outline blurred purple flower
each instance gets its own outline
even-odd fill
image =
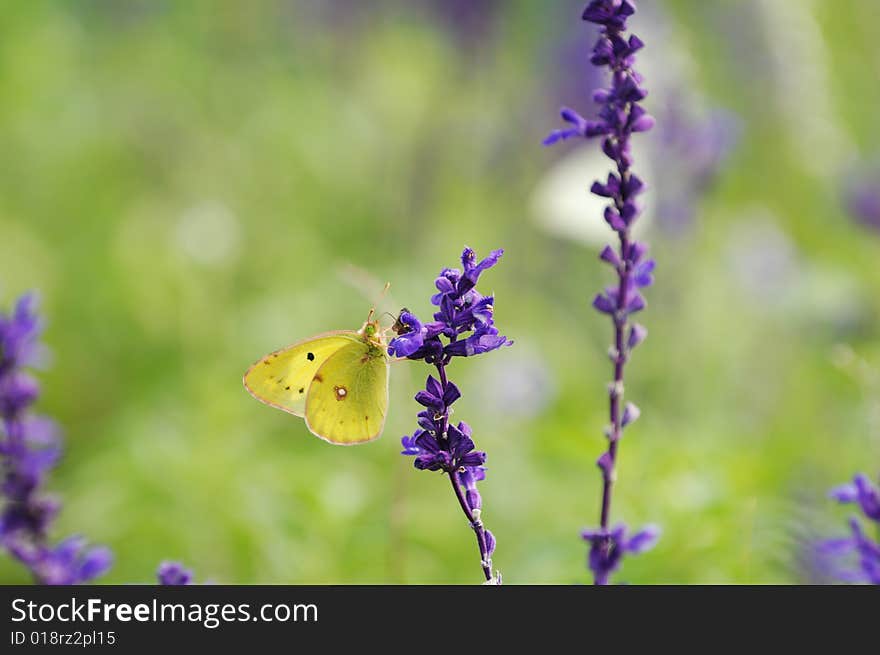
[[[0,374],[4,374],[11,369],[32,365],[35,353],[39,350],[38,336],[42,330],[42,324],[36,313],[36,296],[32,294],[26,294],[19,299],[11,315],[0,314]]]
[[[655,215],[658,225],[669,234],[678,235],[693,223],[697,199],[710,188],[740,137],[741,125],[737,116],[729,111],[718,109],[712,110],[705,116],[700,116],[689,108],[688,91],[669,93],[668,99],[660,113],[658,142],[652,158],[656,160],[653,169],[658,176]]]
[[[69,537],[53,547],[48,544],[48,527],[60,509],[60,503],[41,492],[48,473],[61,457],[59,431],[49,419],[28,413],[39,394],[39,387],[35,379],[23,372],[22,368],[33,364],[40,349],[39,338],[42,325],[36,313],[36,301],[34,295],[25,295],[18,302],[10,315],[0,314],[0,459],[2,466],[2,481],[0,490],[6,502],[0,515],[0,545],[30,570],[36,582],[43,584],[73,584],[90,581],[104,573],[112,564],[112,553],[105,547],[87,548],[83,537]]]
[[[500,14],[502,3],[497,0],[420,0],[423,4],[436,15],[438,21],[445,26],[454,37],[465,46],[475,48],[484,46]]]
[[[488,257],[478,260],[474,251],[466,247],[461,256],[462,269],[445,268],[435,280],[436,293],[431,296],[431,303],[438,308],[431,323],[424,323],[408,310],[402,311],[394,327],[398,335],[389,343],[388,354],[423,361],[435,368],[438,376],[428,375],[424,389],[416,394],[415,399],[424,409],[417,414],[418,430],[401,438],[402,455],[414,457],[414,467],[421,470],[439,471],[448,474],[457,499],[476,536],[481,558],[481,566],[487,581],[497,581],[501,578],[493,576],[491,556],[495,547],[495,538],[483,525],[481,518],[482,502],[475,483],[485,478],[486,453],[475,449],[470,426],[463,421],[454,426],[449,420],[451,407],[461,396],[459,388],[447,378],[447,367],[455,357],[468,357],[483,354],[513,343],[499,333],[494,324],[494,297],[481,295],[475,288],[482,273],[496,265],[502,255],[502,250],[492,251]]]
[[[193,578],[192,571],[185,568],[181,563],[170,561],[163,561],[160,565],[157,571],[157,577],[159,585],[172,586],[188,585],[192,583]]]
[[[841,503],[856,503],[866,517],[880,524],[880,489],[871,483],[867,476],[863,474],[857,474],[852,483],[839,486],[833,489],[830,493],[831,497]]]
[[[109,569],[113,560],[112,552],[106,547],[86,548],[85,539],[76,536],[67,538],[53,548],[39,549],[30,566],[37,580],[43,584],[54,585],[68,585],[89,581],[101,575]]]
[[[590,565],[596,584],[607,584],[611,573],[616,570],[624,553],[636,553],[649,548],[656,539],[656,530],[642,531],[628,541],[623,524],[612,530],[608,528],[618,445],[625,427],[634,422],[640,413],[635,404],[624,405],[624,368],[633,348],[644,340],[647,331],[629,318],[647,306],[640,290],[652,285],[655,261],[646,258],[647,245],[631,239],[630,231],[643,211],[638,198],[645,190],[645,184],[632,170],[631,136],[654,127],[654,120],[639,103],[647,96],[641,75],[634,70],[635,55],[645,44],[635,35],[624,36],[628,18],[635,13],[635,3],[630,0],[591,0],[583,11],[582,19],[601,27],[590,61],[594,67],[608,69],[611,86],[595,90],[593,100],[600,107],[595,119],[587,118],[567,107],[561,109],[561,118],[570,126],[550,133],[543,143],[549,145],[573,138],[591,139],[601,137],[601,150],[614,164],[605,181],[594,181],[591,193],[610,201],[604,212],[604,220],[616,234],[619,247],[605,246],[599,258],[614,269],[617,280],[593,298],[594,309],[612,318],[614,341],[610,352],[615,376],[609,387],[610,425],[606,430],[608,449],[596,460],[604,479],[599,529],[584,531],[584,538],[591,542]]]
[[[866,165],[846,177],[844,192],[844,204],[849,214],[865,227],[880,234],[880,166],[872,166]]]
[[[851,536],[824,540],[817,545],[817,552],[825,558],[825,565],[835,578],[843,582],[880,585],[880,544],[865,533],[858,518],[851,516],[848,522]],[[851,483],[835,487],[829,495],[840,503],[857,505],[866,518],[880,526],[880,490],[864,474],[857,474]],[[853,557],[856,563],[854,568],[847,563]]]
[[[550,97],[565,97],[578,99],[582,98],[591,99],[594,90],[607,83],[606,71],[591,65],[585,66],[584,50],[590,47],[598,35],[598,27],[578,33],[557,46],[552,59],[552,69],[548,71],[550,84],[548,92]],[[598,107],[593,106],[583,110],[584,117],[588,119],[597,119]]]
[[[625,553],[637,554],[648,550],[654,546],[659,538],[660,532],[659,528],[653,525],[647,526],[632,536],[627,536],[627,527],[623,524],[619,524],[612,529],[597,528],[584,530],[581,535],[584,540],[590,543],[590,549],[588,557],[588,565],[594,576],[596,584],[601,585],[608,584],[610,575],[619,568],[622,558]]]

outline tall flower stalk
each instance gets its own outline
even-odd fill
[[[433,322],[424,323],[408,310],[402,311],[394,328],[398,335],[388,344],[389,355],[423,361],[435,369],[437,377],[429,375],[424,389],[416,394],[415,400],[425,408],[417,416],[418,429],[411,435],[402,437],[403,455],[415,457],[414,467],[421,470],[438,471],[447,474],[458,503],[475,535],[480,555],[480,565],[487,583],[500,584],[501,577],[492,573],[492,554],[495,548],[495,537],[482,523],[482,500],[476,484],[485,478],[486,452],[476,451],[470,426],[461,420],[456,424],[451,421],[452,404],[461,397],[460,389],[448,378],[448,367],[454,358],[480,355],[513,343],[499,333],[494,324],[494,297],[481,295],[475,287],[481,273],[496,264],[503,251],[497,249],[479,263],[473,250],[465,248],[461,257],[463,269],[445,268],[435,280],[436,293],[431,298],[431,303],[437,307]]]
[[[605,182],[595,181],[591,188],[592,193],[609,200],[603,218],[617,236],[617,246],[606,245],[599,258],[613,268],[618,280],[594,298],[592,307],[611,318],[613,329],[613,343],[608,353],[613,366],[613,378],[608,387],[610,424],[604,432],[609,446],[596,462],[602,473],[602,496],[598,528],[583,531],[582,537],[590,543],[589,565],[596,584],[608,584],[611,575],[619,566],[624,553],[642,552],[654,545],[659,533],[656,527],[650,526],[630,537],[624,524],[609,527],[619,446],[624,430],[639,417],[640,411],[636,405],[624,402],[624,371],[632,352],[646,337],[648,331],[630,318],[645,308],[646,302],[640,290],[653,284],[654,260],[647,258],[647,244],[632,239],[631,230],[643,210],[637,198],[645,189],[644,182],[632,171],[631,135],[651,129],[655,122],[639,103],[648,95],[642,84],[642,77],[634,70],[635,54],[645,45],[636,35],[625,36],[627,19],[636,11],[633,0],[592,0],[583,11],[582,19],[600,26],[599,36],[592,50],[591,64],[610,73],[610,87],[597,89],[592,97],[600,107],[597,120],[588,120],[568,107],[561,109],[561,118],[572,127],[553,131],[543,142],[546,146],[574,137],[589,139],[601,138],[602,150],[615,166]]]
[[[39,396],[39,384],[24,370],[36,362],[40,351],[39,336],[43,327],[35,312],[34,296],[26,295],[20,299],[10,316],[0,312],[0,454],[2,470],[2,485],[0,493],[5,501],[0,519],[0,545],[12,556],[28,568],[36,582],[42,584],[73,584],[90,581],[105,572],[111,566],[112,554],[106,547],[87,548],[85,540],[78,536],[68,537],[53,547],[49,542],[48,531],[60,508],[60,503],[43,492],[45,478],[61,456],[60,438],[57,427],[50,419],[30,413],[30,407]]]

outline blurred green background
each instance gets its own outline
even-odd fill
[[[55,536],[76,532],[113,549],[117,561],[102,582],[150,582],[160,559],[178,559],[194,569],[198,580],[228,583],[478,583],[481,579],[476,546],[446,481],[400,456],[400,435],[413,433],[418,406],[412,399],[428,371],[422,362],[394,364],[390,413],[383,439],[357,448],[336,448],[309,435],[302,421],[256,403],[241,386],[241,373],[263,354],[323,330],[359,328],[385,280],[393,285],[381,309],[407,307],[426,318],[437,272],[455,264],[463,246],[507,251],[479,287],[496,295],[497,324],[516,346],[455,364],[449,373],[464,391],[455,416],[471,423],[478,447],[489,452],[483,519],[499,540],[494,562],[508,583],[589,583],[579,529],[597,523],[601,480],[594,463],[603,448],[610,325],[588,303],[610,276],[595,256],[608,234],[587,188],[606,167],[593,143],[541,148],[562,104],[589,111],[591,29],[579,20],[581,2],[195,2],[4,2],[0,41],[0,300],[6,308],[25,290],[39,290],[52,356],[37,409],[58,419],[66,434],[66,455],[49,485],[65,501]],[[845,532],[844,515],[825,495],[829,487],[880,467],[880,233],[848,216],[841,189],[880,148],[880,33],[873,0],[826,3],[806,0],[642,1],[632,27],[647,44],[639,59],[658,129],[635,138],[636,169],[652,187],[643,232],[660,264],[643,321],[651,334],[627,368],[627,394],[644,412],[622,443],[613,515],[635,527],[656,522],[664,531],[656,550],[627,560],[616,580],[644,583],[782,583],[814,580],[803,555],[805,539]],[[28,582],[24,570],[0,556],[0,582]]]

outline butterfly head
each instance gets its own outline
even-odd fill
[[[363,336],[365,341],[376,346],[384,348],[385,342],[385,332],[388,331],[382,329],[378,321],[373,318],[375,309],[371,309],[367,319],[361,328],[358,332]]]

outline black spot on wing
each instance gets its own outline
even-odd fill
[[[307,352],[307,359],[310,361],[314,361],[315,357],[314,353],[309,352],[308,354]]]

